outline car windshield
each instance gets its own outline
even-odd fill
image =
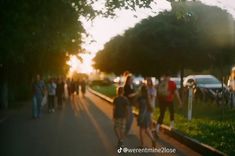
[[[198,84],[220,84],[220,81],[215,78],[197,78],[196,81]]]

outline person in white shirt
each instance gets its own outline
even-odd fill
[[[148,77],[146,80],[147,84],[148,96],[149,102],[152,108],[151,117],[153,117],[153,113],[155,109],[156,105],[156,99],[157,91],[155,87],[151,78],[152,77]],[[156,140],[158,137],[156,132],[156,128],[155,130],[154,127],[153,123],[151,123],[151,127],[152,133]]]
[[[234,109],[235,107],[235,67],[233,67],[231,71],[231,73],[230,77],[228,81],[228,86],[231,93],[231,105]]]
[[[153,82],[151,78],[147,78],[147,84],[149,99],[149,101],[153,109],[155,108],[156,94],[156,89],[153,84]]]
[[[53,79],[50,79],[48,86],[48,104],[49,112],[55,112],[55,102],[56,90],[57,86]]]

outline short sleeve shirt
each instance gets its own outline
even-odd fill
[[[128,96],[133,93],[134,93],[134,88],[133,87],[129,85],[125,85],[124,88],[124,96],[128,98],[130,102],[132,100],[133,99],[128,97]]]
[[[155,102],[156,96],[157,92],[156,94],[156,89],[153,87],[148,87],[148,94],[149,94],[151,98],[150,102],[153,108],[155,106]]]
[[[127,98],[123,96],[118,96],[114,99],[113,103],[114,107],[113,117],[116,118],[125,118],[127,113],[127,105],[129,105],[129,102]]]
[[[169,82],[168,80],[168,90],[169,94],[166,99],[167,102],[173,102],[174,98],[175,90],[177,89],[176,84],[175,82],[170,80]]]

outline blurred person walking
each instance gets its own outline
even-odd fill
[[[151,113],[151,119],[153,116],[153,114],[156,107],[156,99],[157,91],[153,83],[153,79],[152,81],[151,77],[148,77],[146,80],[147,84],[145,85],[147,85],[148,97],[149,102],[152,110],[153,110]],[[158,138],[156,131],[156,129],[154,127],[152,120],[151,121],[151,125],[152,133],[156,139],[157,138]]]
[[[32,114],[33,118],[38,119],[41,117],[42,100],[46,90],[45,84],[44,82],[41,78],[39,74],[36,76],[36,80],[33,80],[32,88],[33,92]]]
[[[168,108],[170,113],[170,128],[174,128],[174,96],[176,95],[177,98],[179,103],[179,106],[182,107],[182,101],[179,95],[179,93],[176,87],[176,83],[175,82],[170,80],[170,75],[167,73],[163,75],[162,80],[158,86],[157,93],[157,95],[159,103],[160,113],[159,117],[157,121],[157,123],[156,130],[158,134],[160,127],[160,126],[163,122],[163,121],[165,114],[166,109]]]
[[[138,108],[139,108],[138,124],[139,128],[139,134],[141,146],[142,149],[144,147],[143,134],[143,132],[145,132],[147,136],[151,139],[152,143],[152,145],[155,149],[156,145],[156,142],[153,135],[151,131],[152,121],[151,117],[152,117],[153,108],[149,97],[150,96],[149,93],[147,86],[145,86],[145,85],[141,87],[141,91],[140,95],[137,99]]]
[[[134,102],[134,99],[136,95],[133,84],[133,79],[131,75],[128,75],[126,78],[125,84],[124,87],[124,96],[128,98],[129,102],[128,109],[128,113],[126,125],[125,131],[125,135],[128,135],[129,134],[133,123],[134,117],[132,106]]]
[[[231,71],[231,73],[230,77],[228,81],[228,85],[230,93],[230,102],[231,108],[235,108],[235,67],[233,67]]]
[[[81,90],[83,97],[85,97],[86,91],[86,84],[87,86],[86,81],[84,77],[81,82]]]
[[[124,133],[125,129],[125,124],[127,116],[128,111],[127,106],[128,108],[129,103],[128,99],[124,96],[123,97],[124,92],[124,88],[122,87],[118,87],[117,91],[117,95],[114,99],[113,104],[113,113],[114,127],[114,131],[117,137],[118,141],[117,148],[119,148],[123,146]]]
[[[76,86],[76,83],[72,77],[72,79],[70,83],[70,97],[72,102],[75,102]]]
[[[57,87],[55,82],[54,79],[51,78],[49,81],[48,86],[48,109],[49,113],[51,112],[55,112],[55,103],[56,89]]]
[[[65,86],[63,80],[62,82],[62,78],[59,78],[57,84],[56,92],[58,103],[58,108],[61,109],[62,109],[63,103],[64,90]]]

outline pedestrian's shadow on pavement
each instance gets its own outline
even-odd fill
[[[113,123],[111,119],[102,111],[97,107],[89,97],[87,97],[85,98],[80,100],[81,103],[87,104],[87,106],[99,125],[100,125],[104,133],[105,134],[106,134],[110,141],[111,139],[112,141],[112,147],[111,147],[114,152],[119,155],[132,155],[134,154],[132,153],[122,153],[118,154],[117,151],[116,144],[116,139],[115,135],[113,131]],[[125,138],[124,146],[129,149],[133,149],[138,148],[139,144],[139,138],[135,135],[128,135],[126,139]],[[151,153],[145,154],[147,153],[143,154],[135,153],[134,155],[145,155],[149,156],[156,155]],[[84,102],[85,100],[86,102],[86,103]]]

